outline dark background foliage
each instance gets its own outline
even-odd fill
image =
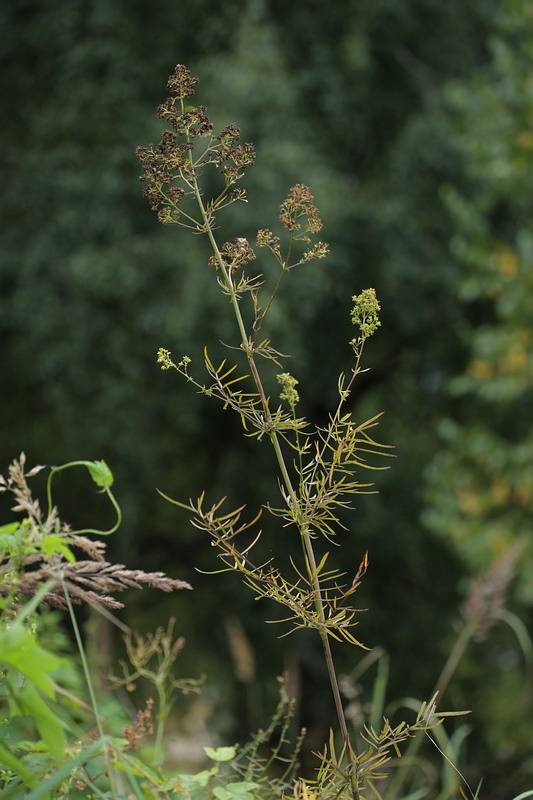
[[[304,410],[320,422],[335,400],[337,373],[348,366],[350,296],[374,285],[382,306],[382,327],[365,354],[368,367],[354,398],[360,418],[384,411],[379,438],[395,445],[396,460],[376,478],[380,495],[360,498],[339,557],[352,568],[368,547],[371,566],[360,592],[360,639],[370,646],[383,645],[392,657],[388,697],[429,694],[453,639],[453,624],[470,579],[530,530],[533,490],[530,423],[533,338],[531,216],[533,15],[527,1],[391,0],[288,3],[266,2],[51,0],[46,4],[19,0],[0,9],[4,115],[0,136],[2,235],[0,290],[1,459],[4,466],[23,449],[32,464],[103,458],[111,465],[126,521],[111,545],[115,557],[134,567],[160,569],[194,584],[194,596],[132,596],[125,615],[129,623],[145,631],[174,613],[187,640],[183,670],[208,673],[215,725],[228,737],[240,735],[268,715],[276,691],[272,677],[288,667],[300,675],[302,721],[313,729],[327,728],[330,710],[318,644],[310,637],[276,640],[276,630],[261,623],[273,610],[256,604],[230,576],[207,577],[194,571],[215,567],[211,553],[178,510],[159,499],[155,487],[181,499],[205,489],[213,499],[225,495],[254,507],[277,492],[265,447],[239,439],[239,424],[154,363],[159,346],[200,359],[203,345],[232,340],[233,333],[206,266],[206,242],[158,224],[142,196],[134,147],[157,140],[160,128],[154,109],[165,97],[165,80],[178,61],[201,78],[199,96],[218,127],[234,121],[257,147],[257,165],[247,174],[249,205],[228,212],[222,237],[246,236],[273,224],[288,187],[299,181],[310,185],[320,209],[332,256],[293,275],[268,331],[279,350],[292,353],[291,370],[299,379]],[[524,698],[523,656],[515,638],[500,624],[490,639],[468,654],[445,704],[474,709],[469,753],[472,776],[484,774],[494,787],[519,789],[533,770],[527,737],[532,697]],[[248,688],[234,678],[226,622],[238,615],[255,655],[257,678]],[[62,514],[76,526],[88,518],[106,525],[108,509],[96,499],[89,510],[84,479],[63,479]],[[526,550],[511,601],[527,625],[533,597],[532,553]],[[352,670],[360,654],[339,651],[341,669]],[[284,549],[283,532],[267,531],[272,550]]]

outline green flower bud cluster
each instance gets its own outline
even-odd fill
[[[190,356],[184,356],[177,365],[172,360],[170,351],[164,348],[159,348],[157,356],[157,361],[161,366],[162,371],[172,368],[177,368],[175,369],[186,371],[187,367],[191,362]]]
[[[174,366],[174,365],[171,359],[171,355],[169,350],[163,348],[159,348],[157,356],[157,363],[161,364],[161,369],[165,370],[169,369]]]
[[[378,313],[380,309],[380,305],[377,299],[375,289],[370,288],[364,290],[358,295],[352,297],[354,304],[351,314],[353,324],[359,327],[361,338],[365,339],[373,334],[381,324],[378,317]]]
[[[282,388],[282,392],[280,394],[280,399],[287,401],[293,411],[299,400],[299,395],[295,387],[299,383],[296,379],[288,373],[281,373],[277,375],[277,379]]]

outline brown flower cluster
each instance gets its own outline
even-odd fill
[[[280,243],[280,238],[274,235],[270,229],[262,229],[258,231],[256,242],[258,247],[266,247],[279,259],[281,258]]]
[[[182,99],[192,96],[195,92],[195,87],[198,85],[199,81],[196,77],[192,77],[191,73],[184,65],[178,64],[175,68],[174,74],[169,77],[167,85],[171,93]]]
[[[36,569],[27,569],[36,566],[34,559],[26,559],[23,568],[16,580],[16,592],[26,596],[33,596],[49,579],[57,582],[44,597],[43,602],[52,607],[64,610],[68,607],[63,586],[65,587],[72,603],[78,605],[83,603],[100,605],[113,609],[123,608],[124,604],[111,595],[133,587],[139,589],[146,586],[168,592],[178,589],[191,589],[191,585],[183,581],[169,578],[162,572],[145,572],[141,570],[131,570],[120,564],[113,564],[102,559],[94,561],[87,560],[70,563],[63,560],[57,564],[44,562],[39,558],[40,566]],[[10,581],[9,578],[0,590],[3,595],[8,593]]]
[[[206,108],[200,105],[184,107],[183,100],[193,95],[198,82],[183,65],[178,65],[167,83],[172,94],[157,109],[158,116],[170,124],[174,130],[165,130],[158,146],[138,147],[136,152],[144,170],[139,179],[146,184],[144,191],[152,210],[158,211],[159,220],[164,223],[182,222],[181,213],[178,207],[184,196],[190,192],[190,181],[194,179],[199,168],[211,163],[218,167],[224,177],[227,188],[243,177],[244,169],[254,163],[255,153],[252,143],[239,144],[240,132],[236,125],[228,125],[217,136],[213,136],[213,126],[206,113]],[[211,137],[208,147],[203,147],[201,156],[195,161],[194,154],[194,140],[199,137]],[[243,191],[238,191],[228,196],[231,202],[243,198]],[[172,184],[181,179],[185,182],[187,189]]]
[[[126,725],[123,730],[124,737],[129,741],[126,749],[137,749],[143,742],[146,738],[154,733],[154,729],[152,717],[153,698],[148,698],[146,702],[145,710],[139,709],[135,720],[130,725]]]
[[[140,177],[141,181],[147,184],[144,190],[144,195],[148,199],[151,209],[156,211],[163,205],[171,215],[171,219],[162,221],[173,221],[178,219],[179,215],[178,206],[185,193],[184,188],[171,186],[176,176],[181,173],[185,175],[190,174],[189,152],[192,148],[192,144],[187,142],[178,143],[177,136],[167,129],[163,134],[159,147],[138,147],[136,151],[143,168],[143,173]]]
[[[231,185],[242,177],[244,173],[243,170],[247,167],[253,165],[255,158],[255,153],[254,146],[250,143],[243,144],[231,149],[221,169],[221,171],[225,178],[227,185]]]
[[[312,260],[316,258],[318,259],[325,258],[329,253],[329,247],[326,243],[322,242],[318,242],[309,249],[309,250],[305,252],[302,258],[302,261],[307,262]]]
[[[250,246],[247,239],[240,237],[230,242],[224,243],[220,249],[220,255],[225,266],[230,273],[234,273],[243,266],[256,258],[254,251]],[[218,267],[217,257],[211,256],[208,262],[211,267]]]
[[[176,98],[168,98],[165,102],[159,106],[157,111],[159,117],[170,123],[178,135],[187,135],[191,137],[203,136],[207,136],[211,134],[213,130],[213,126],[206,114],[206,108],[203,106],[193,106],[181,111],[176,111],[175,106]]]
[[[289,232],[297,234],[296,238],[300,239],[306,242],[310,241],[308,234],[319,232],[322,227],[322,223],[319,217],[317,208],[313,203],[314,197],[307,186],[303,184],[297,184],[289,190],[288,197],[281,203],[279,218],[282,224]]]

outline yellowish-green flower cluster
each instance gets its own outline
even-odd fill
[[[157,363],[161,364],[161,369],[164,370],[174,368],[184,373],[187,373],[187,367],[191,362],[190,357],[184,355],[177,365],[172,360],[170,351],[164,348],[159,348],[157,356]]]
[[[277,379],[282,388],[282,392],[280,394],[280,399],[287,401],[293,411],[299,400],[299,395],[295,387],[299,383],[296,379],[288,373],[281,373],[277,375]]]
[[[354,304],[351,314],[352,323],[359,327],[361,338],[364,339],[372,335],[381,324],[378,317],[378,313],[380,309],[380,305],[377,299],[375,289],[370,288],[364,290],[358,295],[352,297]]]
[[[161,365],[161,369],[164,370],[169,369],[175,365],[171,359],[171,355],[169,350],[163,348],[159,348],[157,358],[157,363]]]

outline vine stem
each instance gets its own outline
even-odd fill
[[[120,527],[122,520],[122,511],[108,485],[102,487],[102,491],[107,495],[115,510],[117,517],[115,524],[109,530],[105,531],[89,528],[71,531],[71,535],[91,534],[106,535],[111,535]],[[48,515],[51,515],[53,508],[51,488],[52,479],[56,473],[68,468],[78,466],[84,466],[90,470],[92,462],[81,460],[69,462],[58,467],[53,467],[48,476],[46,489],[48,506]]]
[[[224,278],[224,282],[228,291],[241,338],[241,345],[247,359],[250,370],[260,398],[266,423],[272,420],[264,388],[253,355],[252,346],[247,335],[246,329],[232,281],[221,255],[218,245],[213,233],[209,217],[206,211],[195,175],[191,183],[203,219],[204,229],[208,236],[218,266]],[[357,765],[354,759],[345,715],[340,694],[339,685],[328,635],[326,630],[319,630],[340,729],[345,746],[345,751],[350,767],[350,781],[353,800],[361,800],[357,784]],[[310,580],[313,590],[315,610],[321,623],[325,624],[325,615],[321,588],[317,574],[315,557],[310,533],[306,526],[299,527]],[[275,430],[270,430],[269,435],[289,498],[294,508],[298,508],[298,499],[289,474],[278,436]],[[191,151],[189,153],[192,175],[194,175],[194,168]]]

